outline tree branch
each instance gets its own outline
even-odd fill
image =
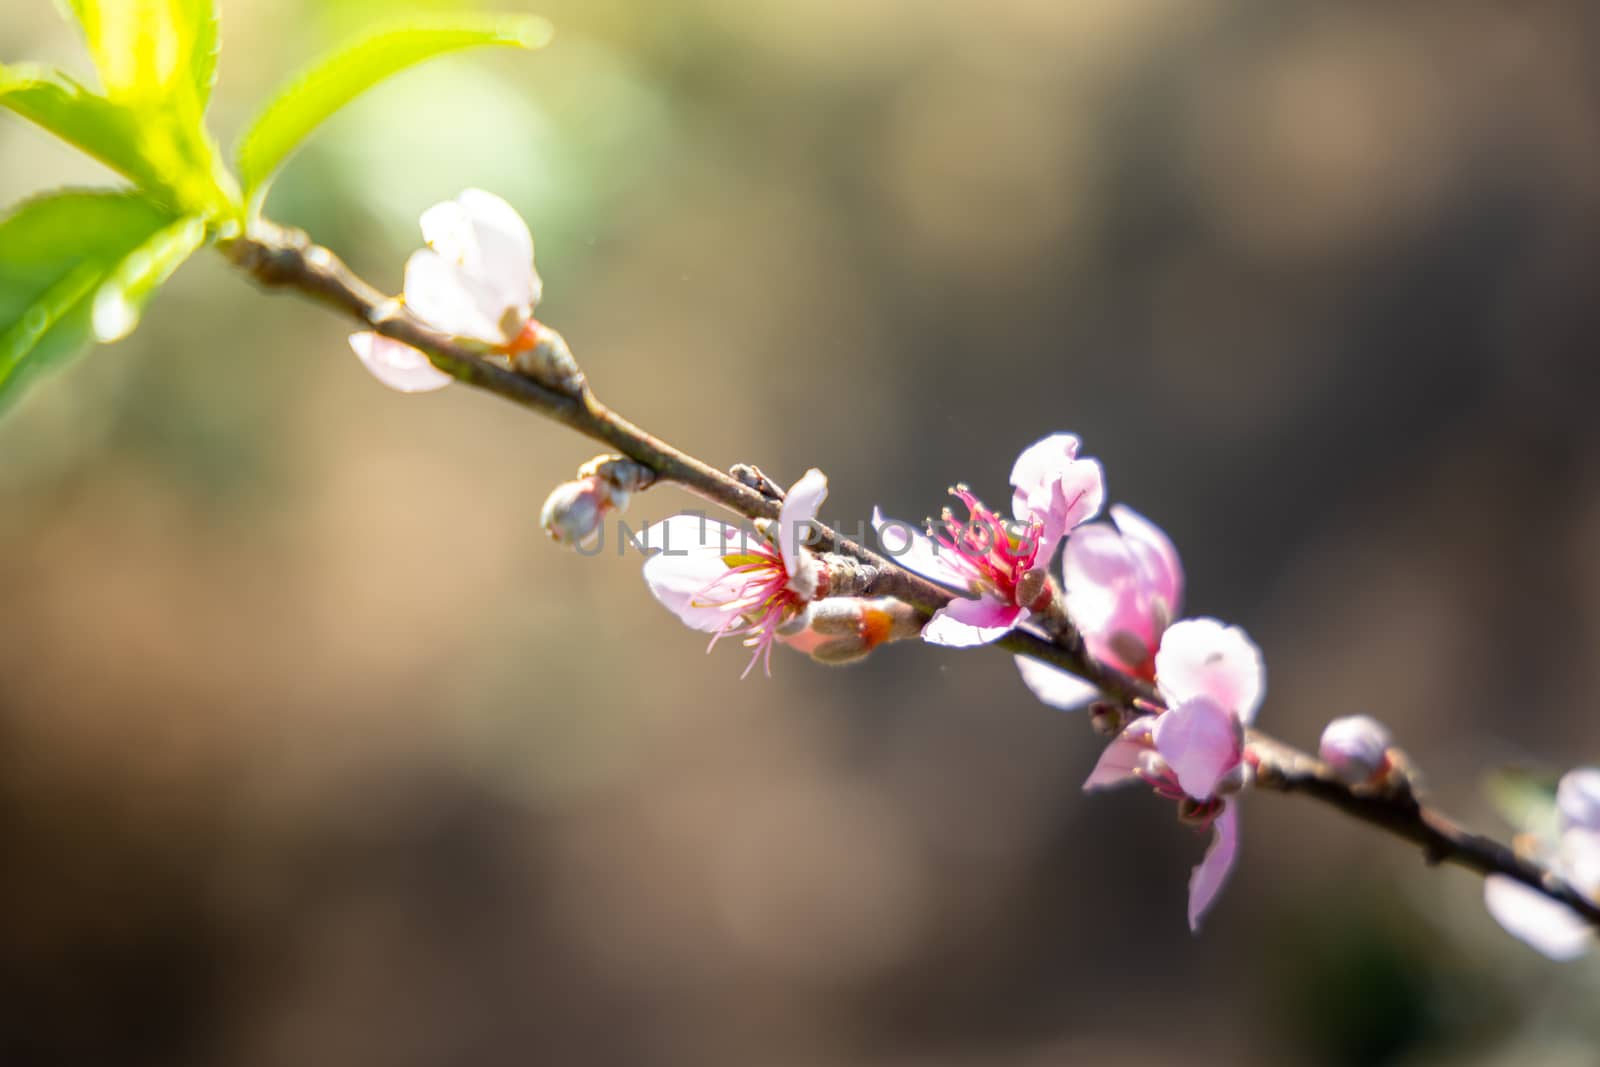
[[[376,332],[424,352],[437,367],[462,382],[534,410],[649,467],[659,477],[746,518],[776,520],[779,515],[779,501],[658,439],[605,407],[586,384],[571,393],[497,363],[482,352],[427,326],[392,299],[356,275],[331,251],[315,243],[303,232],[259,220],[248,234],[222,243],[221,249],[233,263],[268,288],[290,289],[325,303]],[[1428,864],[1451,863],[1483,875],[1503,874],[1564,904],[1600,928],[1600,903],[1589,899],[1544,866],[1487,837],[1471,833],[1417,797],[1408,780],[1381,790],[1348,785],[1318,760],[1253,728],[1248,734],[1248,756],[1255,768],[1255,785],[1262,790],[1302,794],[1419,846]],[[1057,607],[1040,619],[1049,637],[1018,628],[995,643],[1004,650],[1039,660],[1083,678],[1124,709],[1161,705],[1155,689],[1092,658],[1055,598]],[[952,593],[817,522],[815,546],[863,563],[853,595],[895,597],[930,614],[953,599]]]

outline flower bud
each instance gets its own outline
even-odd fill
[[[546,499],[541,514],[541,523],[548,535],[559,544],[583,548],[593,545],[600,536],[605,515],[613,505],[613,490],[595,477],[580,480],[562,483]]]
[[[1370,782],[1383,772],[1389,763],[1388,751],[1392,744],[1392,736],[1383,725],[1368,715],[1342,717],[1329,723],[1321,737],[1319,754],[1340,779],[1351,785],[1358,785]]]
[[[1049,573],[1045,567],[1035,567],[1025,572],[1017,584],[1015,598],[1017,604],[1034,611],[1042,611],[1049,604]]]
[[[1088,709],[1091,725],[1096,733],[1105,737],[1115,737],[1121,732],[1125,723],[1124,713],[1118,705],[1107,701],[1094,701]]]
[[[616,500],[616,507],[620,510],[625,504],[627,494],[644,490],[653,485],[657,478],[655,471],[640,463],[619,455],[602,455],[589,460],[578,469],[579,479],[594,477],[601,480],[622,493],[621,499]]]
[[[563,337],[556,331],[536,321],[529,320],[524,336],[530,343],[524,346],[519,342],[512,355],[512,366],[517,372],[569,395],[576,396],[582,393],[586,381]]]

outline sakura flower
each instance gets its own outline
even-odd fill
[[[1594,946],[1596,926],[1566,906],[1505,875],[1491,875],[1485,879],[1484,891],[1487,910],[1507,931],[1553,960],[1577,959]],[[1539,850],[1557,873],[1581,893],[1600,904],[1600,767],[1570,771],[1560,782],[1557,793],[1557,835],[1554,841],[1539,842]]]
[[[405,267],[404,302],[419,319],[443,333],[483,345],[491,352],[508,355],[537,345],[541,332],[532,315],[543,288],[534,267],[532,235],[524,221],[506,201],[483,190],[467,189],[455,200],[435,205],[424,212],[419,223],[428,248],[413,253]],[[372,331],[351,335],[350,344],[367,369],[384,384],[403,392],[427,392],[447,386],[453,379],[433,366],[422,352]]]
[[[1244,760],[1244,728],[1254,719],[1264,692],[1264,669],[1258,649],[1241,630],[1204,617],[1176,623],[1167,630],[1155,661],[1156,680],[1169,710],[1136,718],[1107,747],[1084,786],[1086,792],[1142,780],[1160,796],[1178,801],[1184,821],[1214,828],[1213,844],[1190,876],[1188,918],[1192,931],[1214,901],[1233,866],[1238,846],[1238,817],[1229,797],[1244,785],[1249,775]]]
[[[1010,479],[1013,489],[1013,513],[1018,520],[1041,523],[1040,541],[1043,559],[1047,563],[1064,535],[1098,513],[1104,502],[1104,478],[1101,466],[1096,460],[1078,457],[1080,441],[1074,434],[1060,433],[1045,438],[1024,450],[1015,462]]]
[[[876,508],[872,520],[884,549],[901,565],[939,583],[974,595],[974,599],[955,599],[935,613],[922,632],[929,643],[966,648],[995,641],[1048,605],[1052,596],[1046,569],[1064,532],[1096,514],[1104,499],[1103,475],[1098,461],[1077,458],[1078,438],[1061,433],[1032,445],[1019,456],[1012,473],[1014,518],[1009,520],[984,505],[965,485],[950,489],[968,512],[963,522],[948,507],[923,536],[906,523],[886,519]]]
[[[790,631],[798,633],[806,627],[808,604],[825,593],[826,575],[802,541],[806,527],[814,519],[828,491],[825,474],[812,468],[786,493],[774,535],[753,536],[746,530],[693,514],[676,515],[646,529],[642,535],[646,547],[661,550],[646,561],[642,573],[654,596],[689,627],[713,634],[711,645],[726,636],[739,636],[754,652],[744,675],[761,659],[770,675],[771,645]]]
[[[1159,528],[1130,508],[1118,504],[1109,509],[1112,522],[1081,525],[1068,536],[1062,557],[1066,613],[1083,636],[1089,652],[1098,659],[1147,682],[1155,677],[1155,656],[1163,634],[1181,609],[1184,577],[1175,546]],[[1025,684],[1044,704],[1070,710],[1094,700],[1097,690],[1071,675],[1028,658],[1018,657],[1016,662]]]

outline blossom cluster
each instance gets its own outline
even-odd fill
[[[1127,507],[1112,507],[1109,522],[1094,523],[1106,499],[1102,466],[1079,453],[1081,441],[1071,434],[1055,434],[1025,449],[1011,469],[1012,513],[996,512],[964,485],[951,490],[966,514],[960,518],[948,508],[922,532],[875,509],[873,521],[884,549],[897,563],[956,593],[919,628],[924,642],[957,648],[991,643],[1016,629],[1049,638],[1064,625],[1075,629],[1095,659],[1157,687],[1163,703],[1150,702],[1109,744],[1086,783],[1087,791],[1136,782],[1175,802],[1184,822],[1214,831],[1214,840],[1190,881],[1189,922],[1193,929],[1216,897],[1237,854],[1238,816],[1229,799],[1250,781],[1244,733],[1263,700],[1264,668],[1259,651],[1242,630],[1211,619],[1178,620],[1184,576],[1176,550],[1159,528]],[[814,648],[820,621],[834,613],[827,572],[805,541],[826,492],[826,477],[812,469],[786,495],[771,538],[749,545],[734,527],[678,515],[647,531],[647,544],[669,539],[688,550],[652,556],[643,573],[653,595],[689,626],[721,636],[738,635],[766,663],[776,642]],[[1094,686],[1062,670],[1021,656],[1016,661],[1025,685],[1046,704],[1069,709],[1084,707],[1098,695]],[[1061,580],[1052,575],[1052,562],[1064,542]]]
[[[1011,468],[1011,514],[990,508],[965,485],[951,489],[965,515],[946,509],[922,529],[872,513],[880,544],[899,566],[949,590],[950,599],[930,614],[895,598],[854,596],[849,578],[854,561],[817,552],[815,520],[829,489],[825,474],[812,468],[785,493],[760,475],[762,494],[781,502],[775,520],[758,520],[753,531],[690,512],[643,529],[644,579],[655,598],[688,626],[719,640],[737,637],[751,652],[745,675],[782,643],[827,664],[856,661],[882,644],[914,637],[949,648],[986,645],[1018,633],[1084,650],[1095,666],[1122,673],[1132,689],[1150,694],[1126,709],[1101,703],[1097,685],[1032,657],[1015,659],[1023,683],[1042,703],[1068,711],[1094,705],[1094,724],[1112,736],[1084,785],[1087,792],[1137,782],[1175,804],[1180,819],[1213,835],[1189,882],[1188,923],[1196,930],[1232,870],[1238,849],[1237,796],[1253,779],[1248,730],[1265,696],[1265,670],[1259,649],[1241,629],[1210,618],[1180,618],[1185,576],[1174,544],[1156,525],[1123,504],[1106,507],[1104,472],[1073,434],[1058,432],[1025,449]],[[528,227],[509,204],[491,194],[471,189],[421,216],[425,244],[406,264],[403,304],[420,323],[551,388],[582,396],[583,379],[559,335],[532,317],[542,291]],[[552,539],[577,548],[596,543],[602,520],[655,480],[654,470],[619,455],[593,459],[548,497],[540,521]],[[1600,902],[1600,768],[1573,771],[1559,784],[1554,834],[1526,845],[1536,859],[1578,892]],[[1485,880],[1487,908],[1509,931],[1553,958],[1574,958],[1592,947],[1596,928],[1561,902],[1501,874]],[[1319,751],[1327,771],[1357,793],[1406,784],[1402,758],[1381,723],[1357,714],[1330,723]],[[380,381],[402,392],[430,392],[452,381],[423,352],[368,330],[349,339],[360,360]]]

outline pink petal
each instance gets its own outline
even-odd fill
[[[1015,661],[1024,684],[1043,704],[1064,710],[1074,710],[1085,706],[1099,696],[1099,691],[1095,686],[1060,669],[1028,657],[1018,656]]]
[[[872,522],[883,552],[901,566],[940,584],[964,589],[968,584],[966,576],[951,566],[945,553],[937,544],[911,524],[898,520],[886,519],[879,508],[874,508]]]
[[[641,532],[640,539],[649,549],[661,550],[644,562],[643,575],[653,595],[689,627],[705,632],[716,632],[727,626],[739,616],[738,608],[706,605],[703,596],[709,587],[727,574],[728,567],[723,558],[724,553],[736,552],[752,536],[745,531],[701,516],[678,515],[656,524]]]
[[[1169,628],[1163,636],[1156,658],[1157,682],[1171,704],[1182,703],[1194,697],[1205,696],[1231,711],[1246,723],[1252,722],[1264,695],[1265,671],[1259,649],[1240,628],[1227,626],[1214,619],[1203,618],[1180,621]]]
[[[423,321],[443,332],[497,345],[508,340],[500,324],[504,309],[500,294],[483,286],[459,268],[430,250],[423,249],[413,253],[406,264],[404,295],[407,306]]]
[[[1557,793],[1557,808],[1564,826],[1579,827],[1600,831],[1600,769],[1584,768],[1568,772],[1560,781]]]
[[[1192,932],[1197,932],[1202,918],[1209,909],[1225,883],[1236,859],[1238,844],[1238,818],[1235,805],[1229,803],[1214,821],[1214,838],[1202,860],[1193,870],[1189,884],[1188,920]]]
[[[1553,960],[1563,961],[1575,959],[1587,953],[1593,939],[1593,927],[1575,912],[1531,888],[1504,875],[1490,875],[1484,881],[1484,897],[1486,906],[1492,916],[1510,933]]]
[[[1087,792],[1101,790],[1140,780],[1139,771],[1149,759],[1151,751],[1148,741],[1151,723],[1150,717],[1142,717],[1127,726],[1120,735],[1106,746],[1082,789]]]
[[[419,393],[435,391],[450,384],[455,380],[451,376],[435,367],[421,351],[370,331],[350,335],[349,343],[367,370],[382,383],[402,393]]]
[[[1092,524],[1079,527],[1067,539],[1063,558],[1065,605],[1069,616],[1082,632],[1092,654],[1133,674],[1159,643],[1160,630],[1168,619],[1158,621],[1151,610],[1137,561],[1124,537],[1107,524]],[[1134,663],[1126,653],[1132,643],[1144,649]]]
[[[803,551],[801,542],[811,521],[815,519],[828,491],[827,477],[819,470],[812,468],[790,488],[781,507],[778,522],[778,541],[786,573],[792,576],[801,576],[803,561],[809,562]],[[815,590],[814,577],[809,584]]]
[[[955,599],[935,613],[923,630],[923,639],[929,643],[950,647],[972,647],[990,643],[997,640],[1027,617],[1027,613],[1024,609],[988,598],[974,600]]]
[[[1100,464],[1096,460],[1076,458],[1080,442],[1076,436],[1062,433],[1050,436],[1025,449],[1015,463],[1011,474],[1014,516],[1024,521],[1041,520],[1044,527],[1041,539],[1041,557],[1048,557],[1064,534],[1099,512],[1104,500],[1104,479]]]
[[[1110,510],[1111,518],[1127,543],[1129,550],[1138,561],[1142,581],[1149,595],[1163,603],[1165,608],[1165,620],[1157,628],[1158,632],[1173,621],[1181,610],[1184,581],[1182,566],[1175,546],[1159,527],[1125,505],[1113,505]]]
[[[1184,702],[1158,717],[1154,727],[1153,738],[1157,750],[1176,775],[1180,786],[1190,797],[1203,802],[1214,795],[1218,782],[1240,762],[1243,749],[1242,727],[1238,719],[1215,701],[1202,696]]]

